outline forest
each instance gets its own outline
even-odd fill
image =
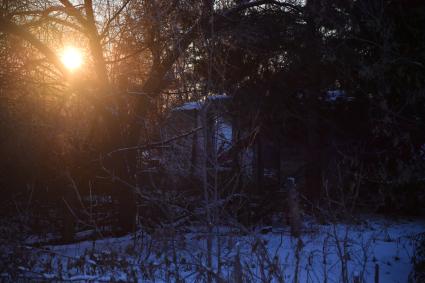
[[[425,282],[425,2],[419,0],[0,0],[0,282],[351,282]]]

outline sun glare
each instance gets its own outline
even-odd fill
[[[72,71],[78,68],[82,65],[83,61],[83,57],[82,52],[78,49],[74,47],[68,47],[63,50],[63,51],[61,55],[61,60],[65,67],[71,71]]]

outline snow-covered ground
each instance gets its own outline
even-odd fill
[[[247,231],[240,227],[226,227],[212,228],[209,233],[201,227],[192,227],[183,232],[178,232],[166,227],[151,235],[141,231],[131,235],[66,245],[36,247],[26,244],[9,250],[9,270],[3,271],[1,275],[3,279],[21,277],[85,282],[118,281],[153,282],[174,282],[177,278],[183,282],[205,282],[209,273],[213,281],[232,282],[343,282],[344,278],[350,282],[356,282],[354,278],[359,278],[360,282],[375,282],[375,276],[379,275],[379,282],[407,282],[408,276],[412,269],[412,260],[415,242],[419,234],[425,233],[425,222],[420,220],[389,220],[369,217],[357,225],[350,224],[322,225],[305,222],[303,236],[298,239],[291,237],[286,227]]]

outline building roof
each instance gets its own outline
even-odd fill
[[[192,102],[187,102],[180,106],[173,108],[172,111],[184,111],[199,110],[204,106],[206,102],[215,101],[226,100],[231,98],[232,97],[225,95],[227,94],[223,94],[221,95],[216,95],[208,96],[198,101]]]

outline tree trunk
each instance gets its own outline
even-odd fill
[[[299,204],[298,192],[296,190],[295,180],[292,178],[288,178],[286,184],[287,182],[286,187],[288,195],[289,219],[289,221],[291,229],[291,235],[294,237],[299,237],[301,233],[301,220]]]
[[[264,165],[262,152],[262,148],[261,133],[258,133],[255,139],[254,148],[254,164],[253,168],[254,172],[253,171],[255,186],[255,191],[256,195],[261,193],[263,189],[264,169]]]

